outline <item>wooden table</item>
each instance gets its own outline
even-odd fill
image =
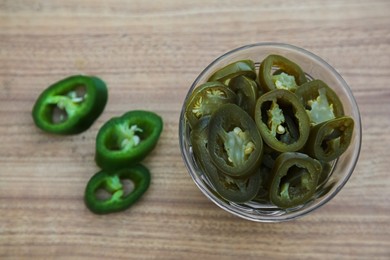
[[[68,259],[72,258],[153,259],[301,259],[390,259],[390,253],[390,47],[390,2],[386,0],[358,1],[354,0],[332,1],[209,1],[131,1],[119,0],[97,1],[90,0],[44,1],[0,0],[0,258]],[[255,223],[235,217],[216,206],[199,191],[187,172],[180,153],[178,137],[178,119],[183,100],[190,85],[206,65],[226,51],[246,44],[265,41],[284,42],[299,46],[317,54],[335,67],[351,87],[360,108],[363,125],[363,143],[359,162],[353,175],[345,187],[330,203],[304,218],[279,224]],[[98,169],[94,162],[95,137],[99,128],[110,118],[134,109],[154,110],[164,118],[165,126],[158,146],[144,162],[152,174],[151,187],[140,201],[126,212],[101,216],[92,214],[83,204],[83,194],[87,181]],[[64,137],[43,133],[32,123],[31,110],[37,97],[44,88],[64,77],[79,73],[96,75],[105,80],[109,87],[109,100],[104,112],[88,131],[78,135]]]

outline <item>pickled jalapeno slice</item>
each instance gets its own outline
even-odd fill
[[[328,162],[332,161],[342,155],[347,149],[350,145],[353,133],[354,123],[353,119],[348,116],[341,117],[326,121],[322,123],[318,124],[312,128],[306,147],[307,153],[311,156],[321,161]]]
[[[258,96],[258,89],[257,85],[255,81],[247,77],[243,76],[239,76],[230,80],[228,87],[233,90],[236,94],[237,98],[236,104],[246,111],[249,115],[253,117],[257,98]]]
[[[199,122],[190,133],[190,138],[194,153],[196,156],[196,160],[199,166],[207,177],[218,194],[225,200],[237,203],[242,203],[250,201],[258,194],[261,184],[262,179],[259,171],[244,178],[235,178],[223,173],[215,166],[211,160],[208,148],[208,140],[209,116],[199,119]]]
[[[256,74],[255,65],[253,61],[251,60],[241,60],[229,64],[226,66],[218,70],[210,77],[208,81],[217,81],[225,83],[231,79],[238,76],[243,75],[248,77],[252,79],[256,79]]]
[[[301,102],[304,106],[309,117],[311,125],[315,125],[337,117],[344,116],[344,111],[343,106],[340,100],[335,92],[326,84],[320,80],[314,80],[304,84],[299,87],[295,93],[298,97]]]
[[[295,92],[298,87],[299,86],[307,82],[307,79],[304,72],[299,65],[290,60],[285,57],[280,55],[273,54],[266,57],[262,62],[259,69],[259,79],[261,87],[267,92],[272,90],[279,89],[283,89]],[[275,69],[278,73],[273,73]]]
[[[233,91],[223,84],[219,82],[207,82],[197,87],[192,94],[186,107],[185,115],[191,127],[197,124],[198,120],[203,116],[210,115],[215,111],[223,104],[230,103],[234,103],[236,100],[236,95]]]
[[[305,144],[309,135],[310,126],[308,117],[302,105],[294,94],[286,90],[273,90],[262,95],[257,101],[255,111],[255,121],[258,128],[265,143],[274,150],[281,152],[289,152],[296,151],[302,148]]]
[[[263,144],[262,139],[254,121],[245,111],[235,104],[224,104],[211,116],[208,137],[208,147],[211,159],[218,169],[224,173],[233,177],[244,177],[249,175],[257,169],[261,161],[263,150]]]
[[[287,152],[279,155],[275,162],[275,166],[272,170],[272,181],[270,187],[270,201],[275,205],[281,208],[289,208],[297,206],[306,202],[313,197],[314,193],[315,192],[322,169],[321,163],[305,154],[294,152]]]

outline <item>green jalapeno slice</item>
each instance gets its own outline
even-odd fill
[[[343,105],[335,92],[326,84],[320,80],[314,80],[304,84],[299,87],[295,93],[298,97],[301,102],[304,106],[308,114],[310,119],[311,125],[315,125],[334,118],[340,117],[344,115]]]
[[[267,92],[272,90],[279,89],[283,89],[288,90],[294,92],[301,85],[307,81],[305,74],[299,65],[290,60],[285,57],[280,55],[273,54],[266,57],[262,62],[259,69],[259,79],[261,87]],[[273,69],[277,69],[277,73],[273,73]]]
[[[210,117],[205,117],[201,119],[191,132],[190,137],[191,142],[195,158],[200,168],[204,173],[217,193],[225,200],[237,203],[244,203],[253,199],[256,195],[261,186],[261,176],[259,172],[256,172],[245,178],[235,178],[225,174],[218,170],[211,160],[208,148],[208,134]]]
[[[257,98],[258,96],[258,89],[257,85],[255,81],[247,77],[243,76],[239,76],[230,80],[228,87],[233,90],[236,94],[237,98],[236,104],[239,106],[251,116],[253,117]]]
[[[88,129],[100,115],[103,111],[108,98],[108,93],[106,85],[101,79],[92,76],[76,75],[65,78],[60,81],[55,83],[42,92],[34,105],[32,113],[34,123],[43,131],[55,134],[67,135],[78,134]]]
[[[236,100],[236,96],[234,92],[225,85],[219,82],[207,82],[197,87],[191,95],[187,104],[185,114],[188,121],[191,127],[197,124],[198,120],[203,116],[210,115],[216,110],[223,104],[228,103],[234,103]]]
[[[85,190],[84,200],[88,209],[97,214],[105,214],[122,211],[127,209],[137,201],[147,190],[150,184],[150,174],[148,169],[139,163],[129,168],[126,168],[112,172],[108,172],[103,170],[95,174],[89,181]],[[134,186],[133,190],[130,186]]]
[[[354,121],[351,117],[347,116],[343,116],[338,118],[332,119],[316,125],[311,129],[309,138],[305,149],[306,149],[309,155],[321,161],[328,162],[332,161],[340,156],[346,151],[350,144],[353,135]]]
[[[261,161],[263,150],[263,143],[259,132],[252,118],[243,110],[238,106],[234,104],[224,104],[211,116],[208,137],[208,147],[211,159],[218,169],[224,173],[233,177],[244,177],[254,172],[258,167]]]
[[[251,60],[241,60],[229,64],[226,66],[218,70],[211,76],[210,77],[208,81],[217,81],[225,83],[229,80],[233,78],[241,75],[246,76],[252,79],[256,79],[256,74],[255,65],[253,61]]]
[[[303,204],[312,198],[315,192],[322,169],[321,163],[305,154],[294,152],[287,152],[279,155],[275,162],[275,166],[272,170],[272,179],[270,187],[270,201],[275,205],[281,208],[291,208]]]
[[[95,160],[98,166],[106,170],[111,170],[118,169],[130,166],[140,162],[142,160],[154,149],[158,141],[163,128],[163,121],[161,117],[153,112],[140,110],[134,110],[126,113],[119,117],[114,117],[107,121],[100,129],[96,138],[96,149]]]
[[[289,91],[279,89],[281,90],[274,90],[266,93],[257,100],[255,111],[255,121],[258,128],[265,143],[274,150],[281,152],[289,152],[296,151],[302,148],[305,144],[309,135],[310,124],[308,116],[295,94],[294,94]]]

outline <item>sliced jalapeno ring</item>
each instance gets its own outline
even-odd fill
[[[224,173],[233,177],[244,177],[249,175],[257,169],[261,161],[263,150],[263,144],[262,139],[254,121],[247,113],[235,104],[224,104],[211,117],[208,138],[208,147],[211,159],[218,169]]]
[[[204,173],[217,193],[225,200],[237,203],[244,203],[249,201],[255,197],[261,186],[261,176],[259,172],[254,173],[246,178],[234,178],[219,171],[211,160],[208,148],[208,135],[209,121],[210,117],[203,117],[190,133],[190,138],[195,158],[200,168]]]
[[[225,83],[229,80],[233,78],[241,75],[246,76],[252,79],[256,79],[256,74],[255,65],[253,61],[251,60],[241,60],[232,63],[218,70],[211,76],[210,77],[208,81],[217,81]]]
[[[305,144],[309,135],[310,126],[308,117],[302,105],[294,94],[286,90],[273,90],[262,95],[257,101],[255,111],[255,121],[258,128],[265,143],[274,150],[281,152],[288,152],[297,151],[302,148]]]
[[[344,116],[344,111],[343,106],[340,100],[335,92],[326,84],[320,80],[314,80],[304,84],[299,87],[295,93],[305,108],[308,114],[310,119],[311,125],[315,125],[334,118]]]
[[[300,66],[285,57],[280,55],[273,54],[266,57],[261,63],[259,70],[259,79],[261,87],[267,92],[272,90],[279,89],[285,89],[294,92],[302,84],[307,82],[307,79],[303,71]],[[273,71],[276,67],[277,73],[273,73]]]
[[[216,81],[212,82],[208,82],[201,85],[196,88],[190,97],[186,108],[185,114],[188,121],[191,127],[197,124],[199,119],[204,116],[210,115],[216,110],[223,104],[228,103],[232,103],[236,102],[236,96],[234,92],[226,86],[219,82]]]
[[[163,128],[163,122],[161,117],[153,112],[138,110],[134,110],[126,113],[120,117],[115,117],[110,119],[102,126],[97,135],[96,140],[96,149],[95,160],[98,166],[106,170],[111,170],[118,169],[130,166],[140,162],[153,150],[157,143]]]
[[[106,84],[99,78],[90,76],[76,75],[64,79],[50,86],[44,91],[41,94],[34,105],[32,114],[35,124],[42,130],[50,133],[66,135],[77,134],[87,130],[100,115],[103,111],[108,98],[108,94]]]
[[[142,165],[138,164],[131,167],[112,172],[108,172],[103,170],[95,174],[89,181],[85,191],[84,200],[87,207],[93,212],[97,214],[105,214],[122,211],[127,209],[137,201],[143,195],[150,185],[150,174],[148,169]],[[132,189],[126,187],[125,183],[127,181],[135,187]]]
[[[311,129],[309,138],[306,147],[306,149],[309,155],[321,161],[328,162],[332,161],[340,156],[346,151],[350,144],[353,135],[354,121],[351,117],[347,116],[343,116],[338,118],[332,119],[316,125]]]
[[[286,152],[279,155],[275,162],[275,165],[272,171],[273,175],[270,188],[270,199],[272,203],[281,208],[291,208],[303,204],[313,197],[315,192],[322,169],[321,163],[305,154],[294,152]]]
[[[257,98],[258,96],[258,89],[257,85],[255,81],[247,77],[243,76],[239,76],[230,80],[228,87],[234,91],[236,93],[237,99],[236,103],[251,116],[253,117]]]

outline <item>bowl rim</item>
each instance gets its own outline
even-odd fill
[[[305,49],[290,44],[277,42],[259,42],[238,47],[226,52],[215,59],[202,70],[191,85],[185,97],[181,110],[179,121],[179,143],[182,157],[184,161],[188,173],[196,185],[206,197],[219,207],[228,212],[238,217],[256,222],[268,223],[277,222],[283,222],[293,220],[304,216],[320,208],[334,198],[346,184],[352,175],[356,167],[360,154],[362,142],[362,126],[361,117],[358,105],[350,87],[342,77],[330,64],[320,57],[313,53]],[[185,148],[185,141],[186,131],[184,116],[185,118],[185,104],[193,90],[197,87],[200,80],[216,63],[231,55],[244,50],[259,47],[275,47],[294,51],[300,54],[314,59],[326,67],[336,79],[340,82],[342,87],[347,95],[355,112],[354,118],[355,120],[355,127],[358,131],[355,142],[357,142],[357,146],[353,152],[354,156],[351,157],[352,163],[348,168],[349,172],[337,183],[337,188],[332,192],[324,196],[322,200],[307,207],[300,211],[294,211],[281,216],[265,215],[256,215],[256,218],[245,212],[239,212],[223,205],[215,195],[205,187],[200,182],[194,175],[196,171],[193,167],[189,152]]]

